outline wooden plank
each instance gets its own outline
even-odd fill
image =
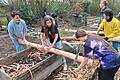
[[[69,58],[73,60],[76,58],[76,55],[72,53],[61,50],[53,48],[52,48],[48,51],[53,53],[59,55],[61,55],[65,57]],[[28,45],[36,48],[36,46],[40,46],[38,47],[41,48],[43,51],[42,46],[42,45],[37,44],[26,41],[28,43],[25,45]],[[81,62],[82,61],[84,57],[80,56],[79,55],[77,61]],[[47,49],[45,53],[49,52],[47,51]],[[46,49],[48,47],[43,48]]]
[[[70,41],[75,41],[77,39],[75,37],[71,36],[67,36],[65,37],[61,37],[61,40],[65,40],[69,42]]]
[[[56,69],[64,63],[59,59],[57,59],[54,63],[49,66],[41,72],[38,74],[37,73],[36,80],[43,80],[49,76],[50,74],[51,73]]]
[[[31,67],[30,69],[34,77],[36,78],[36,75],[39,79],[38,80],[44,79],[43,80],[50,74],[50,73],[61,65],[63,64],[62,57],[60,56],[58,56],[54,54],[52,54],[52,55],[48,57],[42,61]],[[32,49],[28,49],[24,51],[19,53],[15,53],[14,55],[10,55],[10,56],[1,60],[0,59],[0,64],[3,65],[9,65],[15,62],[17,59],[18,58],[27,56],[28,54]],[[16,77],[13,77],[11,80],[26,80],[30,80],[31,78],[30,72],[27,70],[21,73],[21,74]],[[1,72],[2,76],[1,75],[2,78],[0,79],[5,80],[10,80],[9,76],[10,75],[5,75],[3,74],[5,73]],[[40,72],[44,72],[45,70],[44,76],[39,77],[38,74],[40,75],[44,75]],[[46,73],[47,72],[49,73]]]
[[[11,55],[0,60],[0,65],[9,65],[13,63],[14,61],[15,63],[18,58],[28,56],[29,53],[27,52],[29,52],[34,48],[29,48],[31,49],[27,49],[17,53],[11,54]]]
[[[42,72],[45,69],[50,66],[50,65],[53,64],[56,60],[59,60],[61,58],[60,56],[56,56],[55,54],[52,55],[44,60],[36,64],[37,64],[30,68],[31,71],[33,75],[36,78],[36,77],[39,74],[39,75],[42,75],[42,73],[39,72]],[[31,77],[30,72],[28,70],[17,76],[17,77],[14,77],[16,80],[30,80]],[[62,63],[57,66],[60,66],[64,62],[60,61]],[[48,76],[48,74],[44,74],[45,76]],[[52,73],[50,72],[49,74]],[[39,77],[39,78],[41,78]],[[57,65],[57,64],[56,65]],[[40,79],[41,80],[41,79]]]
[[[51,48],[49,52],[50,52],[54,53],[58,55],[62,55],[63,56],[73,60],[76,58],[76,55],[72,53],[61,50],[53,48]],[[83,56],[78,56],[76,60],[76,61],[81,62],[85,59],[84,58]]]
[[[55,54],[60,55],[61,55],[65,57],[69,58],[73,60],[76,58],[76,55],[72,53],[61,50],[53,48],[52,48],[48,51],[51,52]],[[25,44],[36,48],[37,48],[38,45],[40,49],[41,47],[41,50],[43,50],[42,45],[33,43],[26,41],[27,43]],[[79,56],[78,55],[77,61],[81,62],[84,58],[85,57]],[[47,51],[49,50],[45,50],[48,48],[46,47],[44,47],[44,49],[46,52],[45,53],[49,52]]]
[[[97,34],[97,31],[93,31],[85,30],[87,34]],[[74,33],[78,30],[69,29],[65,29],[65,31],[71,32],[75,32]],[[100,30],[99,34],[103,34],[105,32],[101,31]]]

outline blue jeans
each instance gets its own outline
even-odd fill
[[[20,44],[19,43],[16,39],[12,39],[12,41],[16,49],[16,52],[19,52],[23,50],[28,48],[28,46]]]
[[[62,45],[61,39],[60,41],[56,42],[54,46],[54,47],[58,49],[62,49],[63,46]],[[51,45],[49,37],[47,40],[46,38],[46,42],[48,46]],[[60,60],[63,59],[61,60],[65,63],[63,64],[66,64],[66,60],[65,57],[61,57],[63,58],[60,58]]]
[[[54,47],[58,49],[62,49],[62,43],[63,42],[59,41],[55,43]],[[46,39],[47,44],[48,46],[51,45],[50,39]]]

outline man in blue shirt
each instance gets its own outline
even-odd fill
[[[27,33],[27,27],[25,21],[20,18],[20,14],[16,12],[13,12],[11,15],[13,19],[9,22],[8,27],[8,29],[9,35],[12,41],[16,48],[17,53],[18,52],[23,50],[27,48],[27,47],[24,42],[25,36]]]
[[[78,43],[84,46],[84,59],[81,63],[79,67],[74,70],[74,71],[78,71],[88,63],[89,58],[94,58],[98,60],[99,60],[100,64],[100,66],[98,76],[99,80],[114,80],[115,73],[117,72],[120,66],[120,54],[118,54],[118,53],[108,42],[104,40],[100,37],[96,35],[91,35],[85,34],[87,33],[83,30],[78,30],[80,31],[77,31],[75,35],[78,40]]]

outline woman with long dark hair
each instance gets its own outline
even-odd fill
[[[49,49],[54,47],[60,49],[62,48],[62,44],[60,38],[58,30],[55,24],[54,23],[54,19],[50,16],[48,15],[44,17],[44,20],[43,25],[41,31],[41,39],[42,45],[46,45],[49,46]],[[47,44],[43,43],[46,41]],[[45,41],[44,39],[45,37]]]
[[[43,46],[43,47],[47,45],[48,46],[48,50],[49,50],[54,47],[54,48],[61,49],[62,47],[62,42],[61,42],[59,34],[58,29],[56,25],[55,26],[54,21],[55,21],[51,16],[47,15],[44,17],[43,27],[42,25],[41,34],[41,42]],[[64,70],[68,69],[67,68],[67,66],[65,58],[63,56],[64,66]],[[46,40],[46,44],[45,42]]]

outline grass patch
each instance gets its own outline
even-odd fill
[[[65,29],[63,28],[59,28],[59,33],[61,37],[68,36],[73,36],[74,33],[72,32],[65,31]]]

